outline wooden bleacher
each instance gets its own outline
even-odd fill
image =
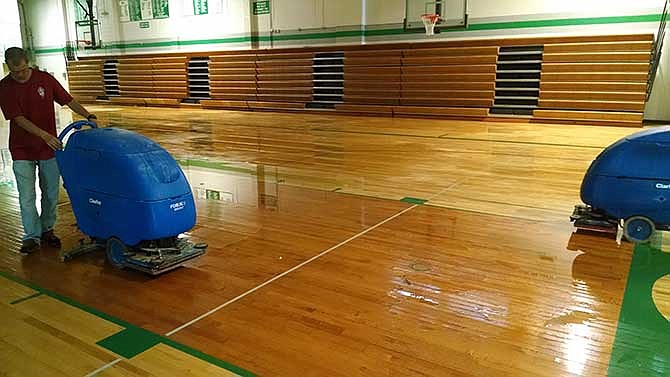
[[[340,111],[391,116],[393,107],[399,105],[399,100],[402,87],[402,75],[401,68],[402,50],[368,50],[366,51],[344,51],[344,76],[343,103],[336,105],[336,110]]]
[[[424,43],[410,43],[217,52],[209,54],[210,98],[200,100],[201,108],[255,110],[304,111],[307,104],[314,99],[314,58],[317,53],[339,51],[344,53],[342,101],[334,106],[335,113],[385,116],[400,116],[501,120],[489,112],[495,98],[498,51],[503,46],[543,45],[538,106],[530,116],[519,120],[536,122],[604,124],[640,126],[645,105],[646,87],[653,35],[640,35],[628,35],[467,40]],[[117,57],[120,95],[111,99],[113,103],[153,106],[177,106],[188,97],[187,62],[193,53]],[[75,95],[86,102],[105,94],[101,73],[102,60],[95,58],[69,63],[70,84]]]
[[[265,51],[257,56],[256,66],[257,80],[257,101],[249,102],[250,108],[261,110],[301,110],[305,108],[305,104],[311,101],[313,84],[312,77],[314,52],[278,53],[271,51]]]
[[[67,64],[69,90],[71,94],[81,102],[94,102],[98,96],[104,96],[105,94],[102,72],[103,60],[99,59],[88,59],[86,60],[74,61]]]
[[[172,57],[156,57],[142,58],[138,57],[126,58],[119,58],[117,67],[119,82],[120,96],[109,98],[112,103],[127,105],[152,106],[177,106],[183,98],[187,97],[188,91],[187,86],[186,63],[188,59],[184,56],[174,56]]]
[[[395,112],[406,112],[408,106],[422,107],[426,110],[413,110],[413,114],[420,115],[440,115],[453,114],[455,108],[468,108],[463,113],[466,118],[472,116],[479,117],[486,116],[488,109],[493,105],[496,64],[498,46],[475,47],[442,47],[431,49],[403,49],[402,70],[402,79],[403,85],[400,102],[404,109],[397,108]],[[441,108],[438,113],[431,112],[431,107]]]
[[[358,51],[345,51],[344,84],[344,103],[335,106],[338,111],[382,115],[435,116],[485,117],[493,101],[497,47],[449,47],[426,50],[402,49],[382,50],[383,46],[378,46],[377,49]]]
[[[188,57],[184,56],[174,56],[170,57],[156,57],[152,58],[152,72],[153,96],[145,98],[147,105],[160,106],[178,106],[182,99],[188,97],[187,66]]]
[[[200,102],[203,108],[244,109],[248,109],[247,101],[256,99],[256,54],[226,54],[211,56],[209,65],[210,93],[211,100],[201,100]]]
[[[533,114],[533,120],[599,124],[641,125],[645,104],[646,86],[653,40],[653,35],[641,35],[634,39],[618,40],[605,42],[559,43],[545,44],[544,49],[540,92],[539,107]]]

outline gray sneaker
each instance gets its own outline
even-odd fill
[[[33,239],[28,239],[23,241],[20,251],[21,254],[27,255],[31,253],[40,249],[40,244],[37,240]]]
[[[59,238],[54,234],[53,230],[48,230],[50,231],[44,232],[41,236],[41,244],[52,248],[61,248],[61,242]]]

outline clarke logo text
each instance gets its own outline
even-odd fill
[[[180,202],[171,204],[170,207],[174,212],[184,209],[186,203],[183,201]]]

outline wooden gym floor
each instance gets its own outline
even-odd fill
[[[133,129],[159,142],[180,161],[198,197],[198,224],[191,235],[210,244],[206,256],[158,278],[112,268],[98,252],[60,263],[57,250],[45,249],[24,258],[17,253],[22,229],[11,167],[4,161],[0,187],[0,375],[19,376],[175,376],[256,375],[283,376],[662,376],[670,370],[669,326],[670,306],[670,254],[666,234],[659,235],[650,245],[637,247],[598,235],[574,233],[568,218],[579,197],[579,186],[585,170],[602,148],[636,129],[600,127],[216,111],[106,107],[92,107],[104,125]],[[68,249],[80,239],[66,194],[62,191],[57,231]],[[60,128],[69,114],[60,112]]]

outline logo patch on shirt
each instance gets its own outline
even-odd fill
[[[41,97],[43,100],[45,97],[45,89],[41,86],[39,87],[38,87],[37,91],[38,93]]]

